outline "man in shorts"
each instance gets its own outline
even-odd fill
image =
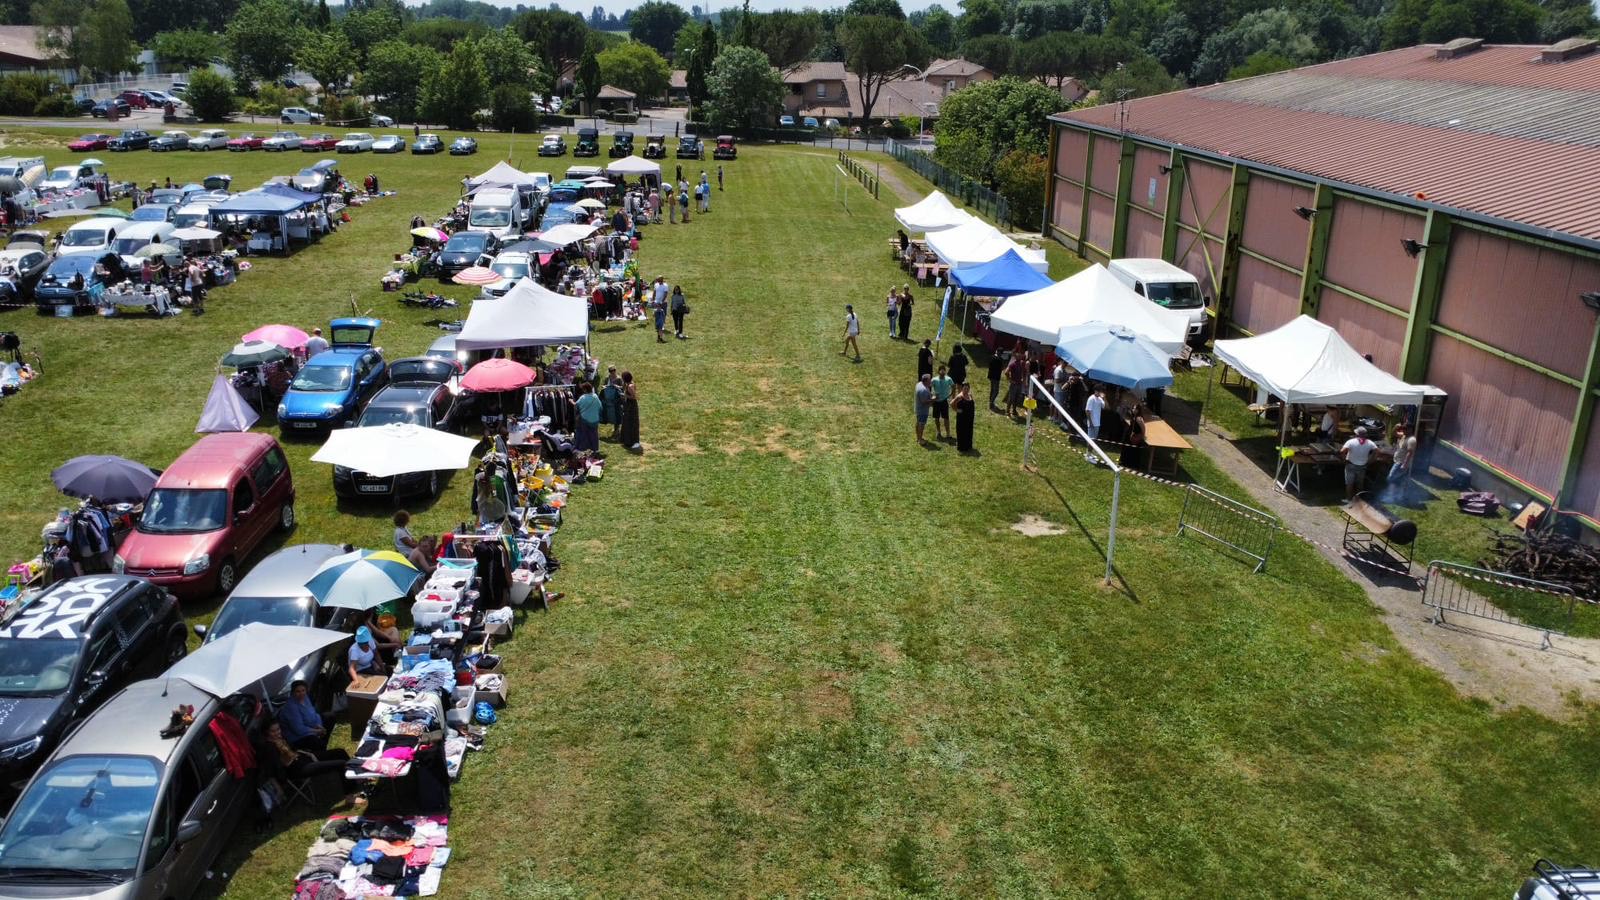
[[[915,389],[915,402],[916,424],[915,428],[916,440],[919,445],[925,443],[924,436],[925,426],[930,413],[933,401],[933,392],[931,386],[931,376],[925,374],[920,377]]]
[[[941,364],[938,368],[937,373],[930,383],[933,395],[932,413],[937,437],[946,438],[952,437],[949,415],[950,399],[954,389],[954,381],[947,373],[947,367]]]
[[[1367,431],[1365,427],[1358,427],[1355,431],[1355,436],[1344,443],[1339,452],[1345,461],[1344,477],[1347,497],[1346,504],[1353,502],[1355,496],[1363,490],[1365,485],[1366,468],[1375,448],[1375,444],[1367,438]]]

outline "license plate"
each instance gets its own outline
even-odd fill
[[[296,421],[291,423],[293,427],[301,429],[314,429],[318,427],[318,423],[305,421]]]
[[[358,486],[358,491],[366,493],[386,493],[389,489],[388,485],[384,484],[363,484]]]

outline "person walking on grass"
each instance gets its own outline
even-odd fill
[[[855,359],[858,363],[861,359],[858,341],[858,337],[860,329],[859,319],[854,312],[852,305],[846,304],[847,315],[845,320],[844,347],[841,351],[841,355],[845,355],[853,350]]]
[[[949,409],[955,382],[947,373],[946,366],[940,365],[936,376],[929,382],[933,393],[933,407],[932,411],[937,437],[947,439],[952,437],[950,426]]]
[[[889,328],[889,335],[893,340],[897,335],[898,312],[899,306],[899,297],[895,288],[891,287],[888,292],[886,302],[887,315]]]
[[[668,312],[668,304],[667,300],[669,288],[663,276],[658,276],[652,284],[650,304],[653,313],[658,343],[665,343],[664,333],[666,320]]]
[[[670,302],[670,309],[677,339],[682,340],[687,338],[684,332],[684,319],[690,310],[680,284],[673,287]]]
[[[916,385],[914,402],[915,406],[916,422],[915,428],[916,440],[919,445],[926,444],[924,436],[925,426],[931,410],[933,401],[933,394],[931,386],[931,376],[923,375],[919,379]]]

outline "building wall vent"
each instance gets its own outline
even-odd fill
[[[1443,60],[1459,58],[1481,49],[1484,43],[1482,38],[1457,38],[1437,47],[1435,51],[1435,58]]]
[[[1600,43],[1593,39],[1582,37],[1571,37],[1543,48],[1540,54],[1540,61],[1545,62],[1561,62],[1588,55],[1600,48]]]

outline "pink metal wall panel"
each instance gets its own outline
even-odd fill
[[[1055,185],[1055,201],[1051,216],[1052,225],[1077,238],[1081,226],[1082,201],[1083,195],[1081,186],[1059,181]]]
[[[1119,141],[1097,135],[1094,139],[1094,157],[1092,162],[1091,185],[1097,190],[1114,195],[1117,191],[1120,163],[1121,146]]]
[[[1176,259],[1175,264],[1194,275],[1200,282],[1203,295],[1214,300],[1220,292],[1220,279],[1222,275],[1223,245],[1220,241],[1209,238],[1203,240],[1190,232],[1179,230],[1175,252]],[[1207,264],[1207,253],[1209,253],[1209,268]]]
[[[1314,204],[1313,191],[1308,187],[1265,177],[1251,177],[1246,197],[1246,209],[1241,238],[1244,247],[1298,269],[1304,266],[1311,224],[1294,213],[1295,207],[1308,207]]]
[[[1114,201],[1109,198],[1094,194],[1089,197],[1090,210],[1088,234],[1088,241],[1101,249],[1109,251],[1112,247],[1115,220]]]
[[[1353,199],[1338,197],[1334,202],[1324,275],[1325,280],[1405,310],[1410,310],[1418,261],[1404,252],[1400,241],[1407,238],[1421,240],[1425,221],[1423,216]]]
[[[1549,493],[1555,488],[1567,447],[1578,391],[1541,374],[1443,335],[1435,335],[1430,357],[1428,381],[1451,394],[1441,435],[1494,465]]]
[[[1371,355],[1375,364],[1392,374],[1399,374],[1407,320],[1403,316],[1374,306],[1325,287],[1320,292],[1318,319],[1337,330],[1358,352]]]
[[[1180,222],[1202,228],[1208,233],[1220,237],[1225,236],[1227,230],[1228,206],[1232,183],[1231,169],[1191,159],[1186,162],[1186,181],[1180,209]]]
[[[1169,176],[1161,173],[1161,167],[1166,166],[1169,158],[1167,151],[1146,147],[1137,147],[1135,153],[1130,202],[1134,206],[1153,211],[1159,215],[1164,215]]]
[[[1238,326],[1255,334],[1259,334],[1287,323],[1300,313],[1300,277],[1253,258],[1241,255],[1231,317]]]
[[[1457,226],[1453,233],[1437,321],[1446,327],[1575,378],[1582,376],[1594,334],[1594,314],[1582,305],[1579,292],[1600,290],[1600,263],[1579,256]]]
[[[1057,173],[1081,182],[1085,176],[1085,163],[1087,155],[1088,139],[1087,132],[1070,128],[1060,128],[1059,133],[1055,169]]]
[[[1163,221],[1159,216],[1143,211],[1138,205],[1129,208],[1124,256],[1135,258],[1161,258],[1163,229]]]
[[[1600,416],[1592,417],[1585,451],[1578,473],[1570,508],[1593,519],[1600,520]]]

